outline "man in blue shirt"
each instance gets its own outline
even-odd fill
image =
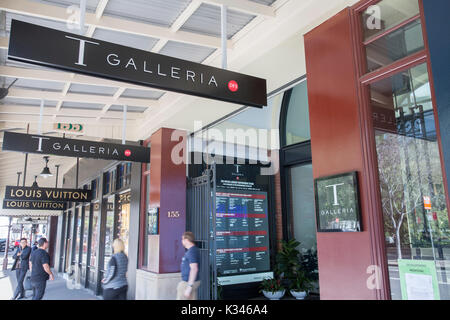
[[[182,260],[181,265],[181,273],[182,281],[178,284],[177,289],[177,300],[197,300],[197,290],[200,285],[199,276],[200,258],[200,254],[199,250],[195,245],[195,238],[192,232],[187,231],[183,234],[182,239],[182,244],[187,250]]]

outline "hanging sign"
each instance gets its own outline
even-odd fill
[[[64,201],[79,202],[89,202],[93,199],[91,190],[77,189],[68,189],[46,188],[23,187],[17,186],[6,186],[5,193],[5,199],[12,200],[24,200],[28,201],[33,200],[43,201],[66,202]]]
[[[16,20],[12,20],[8,54],[8,59],[29,63],[100,77],[171,91],[223,101],[257,107],[267,106],[267,95],[266,80],[197,63],[99,40],[31,24]]]
[[[55,211],[62,210],[66,210],[66,202],[61,202],[39,201],[31,201],[11,200],[3,200],[3,209],[24,210],[51,210]]]
[[[42,154],[50,154],[60,156],[101,159],[123,161],[130,161],[150,163],[150,148],[140,146],[116,144],[83,140],[68,139],[64,138],[36,135],[9,132],[4,132],[3,147],[3,151],[15,151]]]

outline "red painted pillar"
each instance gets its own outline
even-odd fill
[[[354,171],[358,171],[363,232],[318,233],[317,238],[320,290],[321,299],[378,299],[382,297],[381,289],[371,287],[371,271],[383,269],[379,253],[383,244],[379,242],[383,237],[376,233],[377,213],[373,208],[373,202],[376,197],[376,185],[371,184],[367,173],[374,169],[374,164],[367,160],[365,152],[366,148],[362,127],[363,122],[359,102],[356,58],[353,49],[351,15],[350,9],[345,9],[305,35],[305,47],[307,71],[313,171],[314,178]]]
[[[181,158],[172,159],[172,151],[176,146],[176,155],[184,159],[185,154],[181,154],[186,150],[186,132],[177,130],[177,141],[172,141],[172,133],[176,130],[166,128],[161,128],[151,136],[150,184],[150,206],[160,208],[159,215],[159,235],[148,235],[149,247],[149,252],[148,269],[153,272],[160,273],[172,273],[179,272],[181,260],[184,254],[184,249],[181,242],[181,237],[186,227],[186,164],[183,160],[180,164],[177,160]]]

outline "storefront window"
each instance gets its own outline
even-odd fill
[[[81,207],[78,207],[74,210],[76,210],[75,231],[75,246],[73,254],[72,261],[73,263],[77,263],[79,262],[80,244],[81,232],[82,218]]]
[[[104,174],[104,181],[103,194],[105,195],[114,192],[116,189],[116,168],[105,173]]]
[[[90,219],[91,215],[90,210],[90,205],[86,205],[84,208],[85,212],[84,217],[84,225],[83,238],[82,257],[82,262],[85,266],[87,264],[88,248],[88,241],[90,232],[89,227]]]
[[[442,170],[438,145],[428,71],[425,63],[370,85],[372,111],[378,162],[380,187],[384,224],[385,239],[392,299],[450,299],[450,285],[447,274],[450,270],[450,235],[448,211],[443,183]]]
[[[424,49],[424,45],[421,22],[419,16],[419,9],[418,0],[384,0],[370,7],[361,15],[362,19],[365,39],[364,41],[367,59],[367,71],[370,72],[392,63],[409,55]]]
[[[125,253],[128,254],[129,231],[130,209],[130,201],[131,193],[127,192],[119,195],[119,212],[117,222],[115,237],[120,239],[124,242],[125,248]]]
[[[115,205],[114,200],[115,196],[111,196],[108,198],[107,205],[106,227],[105,232],[105,244],[104,265],[104,269],[106,269],[108,263],[111,257],[113,252],[112,250],[113,250],[112,246],[114,238],[114,213]]]
[[[91,242],[90,261],[90,266],[95,267],[97,261],[98,251],[99,236],[98,232],[98,228],[100,213],[100,203],[98,202],[93,204],[92,203],[93,209],[92,216],[92,228],[91,226],[92,232]]]
[[[124,164],[120,164],[117,168],[117,190],[127,186],[131,183],[131,163],[126,163]]]
[[[284,146],[290,145],[303,142],[310,140],[310,134],[309,111],[308,104],[307,85],[307,81],[303,81],[292,89],[285,93],[285,97],[283,103],[288,106],[284,108],[287,113],[284,118],[285,119],[284,130]]]

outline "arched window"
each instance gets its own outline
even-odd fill
[[[283,99],[283,103],[280,127],[281,141],[282,147],[303,142],[310,140],[310,131],[309,114],[307,90],[307,81],[305,80],[286,92]]]

